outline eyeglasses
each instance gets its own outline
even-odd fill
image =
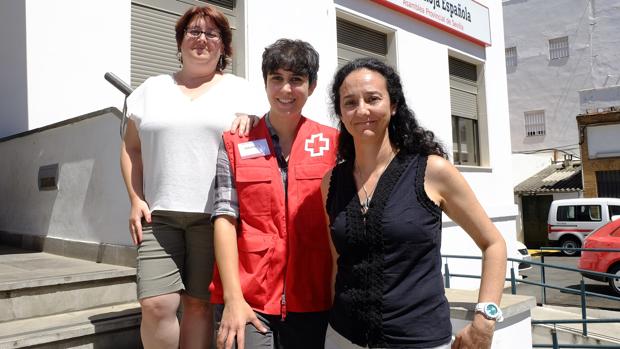
[[[186,36],[190,38],[197,39],[203,34],[205,34],[205,38],[208,40],[212,41],[216,41],[220,39],[221,38],[221,34],[219,32],[215,31],[203,31],[199,29],[186,29],[185,32]]]

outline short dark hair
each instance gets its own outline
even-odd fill
[[[175,26],[175,36],[177,44],[177,50],[180,52],[181,45],[185,35],[185,30],[194,18],[209,18],[212,20],[219,30],[223,46],[225,58],[230,58],[232,55],[232,31],[225,15],[220,11],[210,6],[194,6],[186,11],[178,20]],[[224,59],[222,64],[218,65],[218,69],[223,70],[225,69],[228,63],[228,59]]]
[[[262,70],[264,81],[266,82],[268,74],[276,72],[279,69],[287,70],[300,75],[307,76],[310,84],[313,84],[317,79],[317,75],[319,67],[319,53],[308,43],[302,40],[280,39],[265,48],[262,57]]]
[[[336,115],[338,116],[340,132],[338,146],[338,160],[352,160],[355,156],[355,152],[352,135],[345,128],[341,119],[340,96],[340,88],[347,76],[358,69],[367,69],[381,74],[385,79],[391,105],[395,107],[395,114],[391,117],[388,127],[389,138],[391,143],[401,151],[409,153],[418,153],[422,155],[437,155],[447,158],[447,154],[441,143],[436,140],[433,132],[419,126],[413,111],[408,107],[404,95],[400,77],[392,67],[374,58],[358,58],[341,67],[335,74],[331,89],[330,99]]]

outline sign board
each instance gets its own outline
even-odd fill
[[[491,46],[489,12],[488,8],[480,4],[473,0],[372,0],[375,2],[404,14],[417,19],[470,41],[481,46]]]
[[[587,126],[586,130],[587,134],[588,158],[591,159],[597,159],[615,157],[620,157],[620,140],[617,138],[620,133],[620,124],[607,124],[609,125],[591,126]]]

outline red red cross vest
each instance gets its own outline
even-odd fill
[[[237,237],[240,281],[245,300],[254,310],[266,314],[285,316],[287,311],[296,312],[313,312],[329,310],[331,303],[331,279],[332,263],[327,226],[320,189],[320,184],[325,173],[335,165],[337,146],[337,130],[302,117],[291,150],[288,163],[288,193],[286,197],[270,134],[264,119],[245,138],[225,133],[224,142],[230,161],[238,197],[240,218]],[[239,150],[239,144],[265,139],[269,147],[270,155],[242,159]],[[211,303],[224,304],[222,284],[216,266],[211,287]]]

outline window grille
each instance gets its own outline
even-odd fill
[[[507,67],[513,67],[517,66],[517,50],[516,46],[514,47],[510,47],[505,49],[506,68]]]
[[[544,110],[539,110],[535,111],[529,111],[524,113],[525,129],[526,135],[527,137],[538,136],[543,136],[546,134],[545,123],[545,114]]]
[[[558,59],[566,57],[569,57],[569,48],[568,37],[560,37],[562,38],[549,39],[549,46],[550,58],[551,60]]]

